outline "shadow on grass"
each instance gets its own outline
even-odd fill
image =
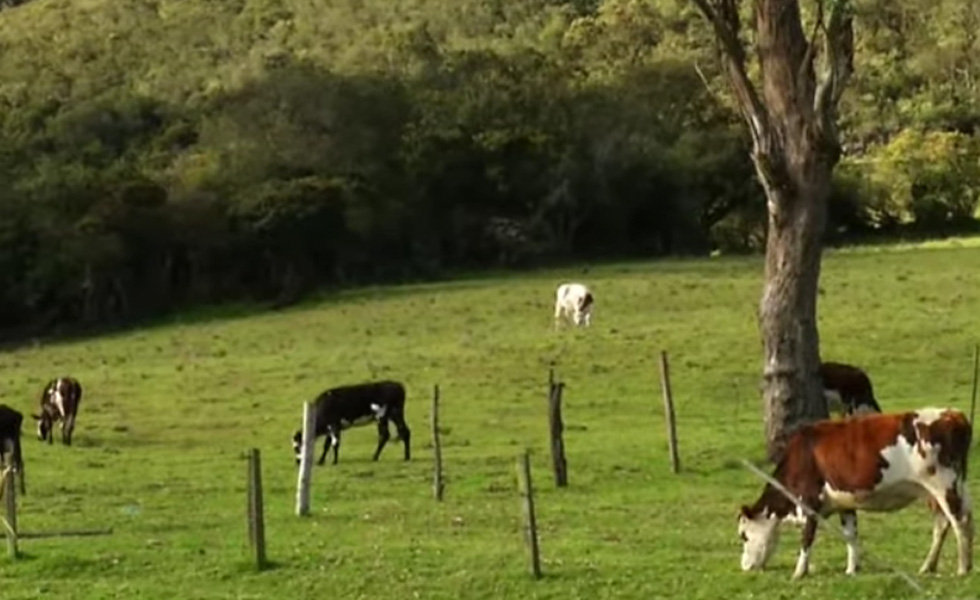
[[[279,561],[266,560],[261,567],[257,565],[253,557],[252,559],[245,559],[238,561],[233,570],[235,574],[259,574],[277,571],[287,566]]]

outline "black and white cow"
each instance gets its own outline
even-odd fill
[[[40,400],[40,414],[31,415],[37,422],[37,435],[39,440],[53,443],[54,436],[53,429],[55,423],[61,422],[62,441],[66,445],[71,445],[71,440],[82,395],[82,388],[78,381],[71,377],[61,377],[52,380],[47,384],[42,392]]]
[[[21,493],[25,493],[24,470],[20,439],[23,416],[20,412],[4,404],[0,404],[0,463],[9,464],[19,477]]]
[[[876,401],[871,381],[866,372],[855,366],[842,363],[825,361],[821,363],[820,372],[829,412],[834,413],[839,413],[843,416],[851,416],[869,413],[882,413],[881,409]]]
[[[378,460],[384,446],[390,438],[388,423],[393,422],[404,445],[404,460],[410,460],[410,431],[404,419],[405,389],[401,383],[393,381],[380,381],[337,387],[325,390],[316,399],[315,438],[323,435],[327,436],[318,464],[323,465],[328,449],[333,446],[333,464],[337,464],[341,430],[377,421],[379,440],[372,460]],[[293,446],[297,464],[300,460],[303,431],[297,430],[293,437]]]

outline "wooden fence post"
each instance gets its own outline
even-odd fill
[[[6,467],[3,473],[3,493],[5,504],[6,535],[8,554],[11,559],[15,559],[19,557],[18,544],[16,506],[16,492],[15,477],[12,468]]]
[[[310,493],[315,437],[315,404],[311,402],[304,402],[303,421],[301,444],[301,452],[297,485],[296,506],[296,513],[299,517],[308,515],[310,510]]]
[[[442,458],[440,434],[439,429],[439,402],[440,396],[438,383],[434,387],[431,414],[431,424],[434,453],[434,468],[433,491],[435,499],[440,502],[443,498],[444,486],[442,464]]]
[[[522,501],[522,510],[524,523],[525,539],[529,552],[531,574],[536,578],[541,578],[541,572],[539,550],[533,495],[533,489],[528,451],[526,450],[517,460],[517,472],[519,489]]]
[[[256,448],[252,448],[249,453],[248,468],[248,511],[249,541],[255,556],[257,568],[261,570],[266,566],[265,540],[260,450]]]
[[[980,344],[975,344],[974,361],[973,377],[971,399],[971,404],[969,421],[972,427],[974,421],[978,384],[978,369],[980,369]]]
[[[680,469],[676,431],[676,423],[669,376],[669,368],[667,352],[661,350],[660,359],[660,367],[662,390],[667,427],[670,460],[672,472],[676,474]]]
[[[564,450],[563,435],[563,423],[561,409],[562,394],[564,383],[551,383],[548,400],[549,404],[548,416],[549,420],[550,443],[556,487],[567,487],[567,463]]]

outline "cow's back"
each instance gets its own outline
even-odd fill
[[[342,411],[345,406],[368,406],[372,403],[382,403],[400,407],[404,406],[405,396],[405,389],[401,383],[389,380],[340,386],[324,390],[316,401],[321,410]]]
[[[965,459],[971,436],[970,427],[961,411],[939,409],[887,414],[872,414],[845,421],[825,420],[803,427],[794,434],[787,445],[788,455],[792,454],[798,469],[816,469],[820,479],[835,489],[847,491],[867,491],[879,486],[922,477],[934,472],[939,467],[951,467],[961,473],[965,471]]]
[[[5,404],[0,404],[0,435],[5,435],[3,436],[18,434],[21,430],[23,420],[23,416],[20,412]]]

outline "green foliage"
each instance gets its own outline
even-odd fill
[[[956,132],[924,132],[913,130],[903,130],[886,145],[870,153],[865,160],[866,182],[869,197],[874,199],[869,205],[869,215],[873,222],[880,224],[913,223],[920,227],[935,229],[972,223],[978,204],[976,182],[980,176],[980,145],[977,138]]]
[[[666,0],[532,0],[524,2],[221,0],[190,4],[173,0],[44,0],[0,11],[0,210],[0,247],[17,255],[0,259],[0,281],[6,281],[0,327],[82,320],[98,321],[152,314],[183,303],[253,296],[290,302],[318,285],[438,276],[452,269],[497,265],[528,265],[576,256],[631,256],[757,250],[765,239],[765,208],[748,153],[748,142],[715,53],[714,37],[689,3]],[[854,84],[845,97],[841,123],[849,154],[836,183],[828,235],[838,238],[911,226],[923,233],[970,225],[980,104],[978,92],[978,8],[966,0],[856,0],[858,61]]]

